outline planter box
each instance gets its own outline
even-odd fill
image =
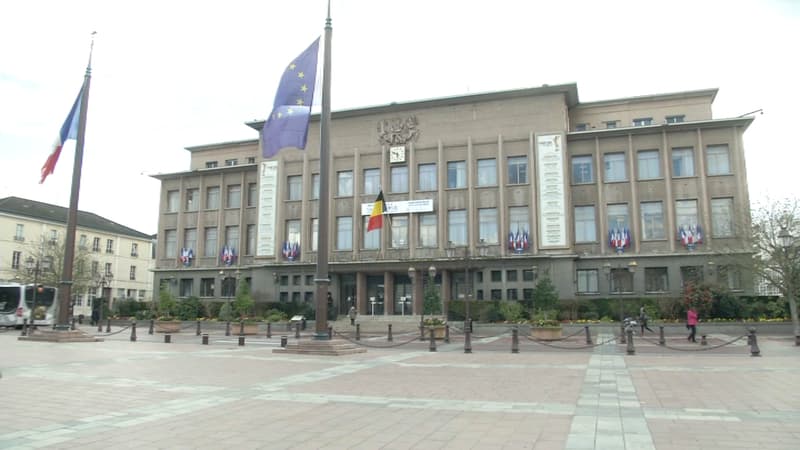
[[[531,337],[536,339],[545,340],[556,340],[562,338],[562,327],[531,327]]]
[[[165,333],[176,333],[180,332],[181,328],[182,322],[178,321],[155,321],[154,327],[156,332]]]
[[[445,336],[445,325],[425,325],[425,337],[427,340],[430,336],[430,330],[433,329],[434,333],[434,339],[439,340],[443,340]]]

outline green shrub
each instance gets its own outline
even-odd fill
[[[193,296],[178,302],[176,308],[176,315],[179,320],[195,320],[200,317],[203,317],[203,307],[199,299],[199,298]]]
[[[516,301],[501,301],[498,306],[499,312],[500,317],[501,315],[501,320],[512,322],[518,322],[524,318],[525,312],[522,304]]]
[[[224,321],[230,321],[234,319],[232,307],[230,303],[226,302],[220,307],[219,314],[219,320]]]

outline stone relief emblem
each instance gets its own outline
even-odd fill
[[[417,120],[415,116],[410,116],[405,118],[396,118],[379,121],[377,127],[380,143],[389,146],[393,146],[404,145],[410,142],[416,141],[419,135],[419,131],[417,127]]]

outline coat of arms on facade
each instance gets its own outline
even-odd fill
[[[417,140],[419,133],[416,116],[410,116],[405,118],[400,118],[386,119],[378,122],[377,129],[380,143],[389,146],[394,146],[403,145]]]

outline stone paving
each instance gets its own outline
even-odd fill
[[[0,332],[0,449],[64,448],[259,449],[733,449],[800,449],[800,351],[788,337],[759,337],[762,357],[752,357],[743,342],[706,351],[680,337],[669,340],[670,349],[639,339],[635,355],[627,355],[625,346],[615,343],[610,328],[593,337],[597,345],[568,351],[521,339],[519,353],[511,353],[509,335],[473,339],[473,353],[465,355],[459,335],[430,353],[428,344],[403,334],[395,335],[395,347],[370,347],[366,353],[334,357],[277,354],[281,336],[248,338],[246,346],[237,346],[237,338],[214,334],[204,346],[190,329],[174,336],[171,344],[140,329],[137,343],[125,331],[105,336],[106,341],[94,343],[44,343],[17,340],[18,331]],[[709,348],[737,336],[710,336]],[[374,337],[364,341],[386,345],[385,339]]]

